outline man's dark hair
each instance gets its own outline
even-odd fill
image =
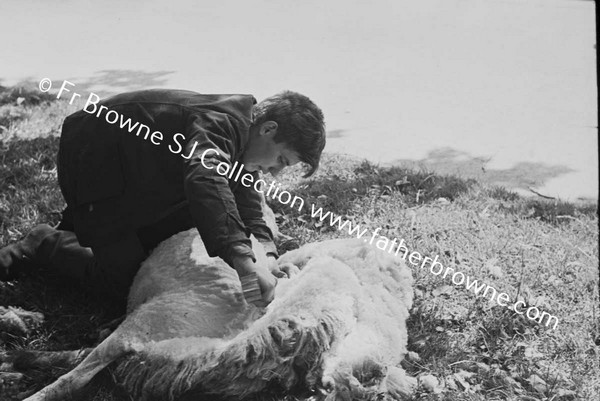
[[[284,91],[268,98],[254,106],[253,112],[254,126],[267,121],[275,121],[278,125],[277,133],[273,140],[277,143],[284,142],[289,148],[297,153],[301,162],[307,163],[310,168],[303,177],[309,177],[317,170],[322,152],[326,143],[324,117],[322,112],[307,96],[291,91]]]

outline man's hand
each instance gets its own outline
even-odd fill
[[[266,266],[261,266],[253,262],[250,257],[233,257],[233,264],[240,278],[248,275],[252,273],[256,273],[259,287],[261,291],[262,299],[252,303],[259,307],[265,307],[273,300],[275,287],[277,283],[276,277],[270,273]]]
[[[275,277],[282,278],[290,278],[300,272],[299,268],[292,263],[288,263],[278,264],[277,260],[273,255],[268,255],[267,258],[268,264],[268,268]]]

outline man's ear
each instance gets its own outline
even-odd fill
[[[265,135],[272,137],[276,136],[278,125],[276,122],[272,121],[267,121],[261,124],[260,132],[260,136]]]

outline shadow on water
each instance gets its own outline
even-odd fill
[[[450,174],[468,178],[474,178],[484,183],[502,186],[508,189],[520,189],[528,191],[530,187],[534,188],[543,186],[548,180],[564,174],[575,172],[572,168],[562,165],[553,165],[542,163],[520,162],[507,169],[494,169],[486,167],[493,157],[475,157],[466,152],[445,147],[430,151],[426,157],[420,160],[397,159],[389,164],[398,165],[409,168],[415,168],[429,170],[443,174]]]

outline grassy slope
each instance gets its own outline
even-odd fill
[[[382,226],[381,234],[391,238],[403,238],[411,249],[431,258],[439,254],[440,262],[486,282],[499,290],[557,316],[560,320],[558,330],[548,329],[475,296],[467,290],[413,267],[416,284],[416,297],[409,324],[409,350],[416,352],[404,362],[404,367],[424,383],[414,399],[481,400],[501,399],[544,400],[598,399],[600,392],[600,325],[598,321],[598,221],[595,206],[576,206],[566,203],[548,203],[522,198],[500,188],[486,188],[473,181],[393,168],[385,169],[342,156],[327,155],[318,174],[308,180],[300,180],[296,170],[276,179],[306,202],[302,212],[292,210],[276,201],[269,202],[278,215],[280,229],[300,243],[349,235],[310,218],[310,204],[315,204],[373,230]],[[15,98],[0,95],[0,117],[8,115],[0,124],[7,126],[3,137],[47,137],[31,140],[4,140],[0,146],[0,246],[15,240],[39,222],[57,222],[63,203],[56,184],[55,157],[60,121],[73,108],[62,102],[35,101],[25,94],[20,106]],[[105,307],[74,288],[47,277],[29,277],[22,280],[0,284],[0,305],[15,305],[46,314],[46,324],[27,339],[3,336],[0,351],[14,349],[63,349],[94,345],[94,330],[113,316]],[[126,399],[102,389],[92,398],[104,401]],[[32,376],[26,384],[26,390],[42,385],[49,378]]]
[[[424,270],[413,267],[417,293],[409,328],[409,349],[420,354],[420,360],[407,362],[404,366],[415,375],[430,373],[446,381],[447,388],[457,387],[456,392],[446,390],[444,399],[551,399],[596,399],[600,393],[598,299],[598,233],[597,216],[593,207],[548,203],[518,197],[505,190],[484,188],[473,182],[397,169],[382,169],[330,155],[315,180],[294,192],[307,201],[343,215],[371,230],[382,226],[381,233],[389,238],[405,239],[410,249],[432,258],[439,254],[442,265],[452,267],[507,293],[558,317],[560,322],[557,330],[547,329],[491,303]],[[281,227],[304,241],[349,235],[310,219],[310,214],[290,213],[288,208],[272,202],[273,208],[283,213]],[[411,182],[398,188],[394,183],[407,181]],[[439,199],[441,194],[452,202]],[[439,399],[431,394],[427,399]]]

